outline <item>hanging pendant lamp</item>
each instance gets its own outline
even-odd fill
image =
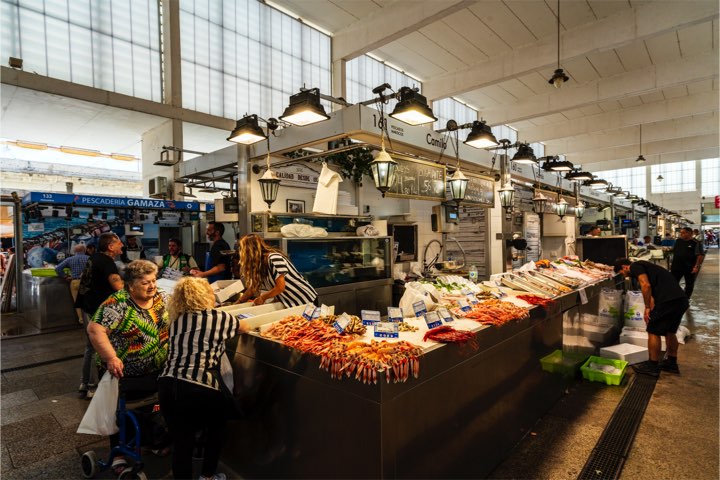
[[[636,160],[636,162],[645,162],[646,160],[642,154],[642,124],[640,124],[639,129],[639,155]]]
[[[540,214],[544,213],[548,200],[548,198],[539,191],[537,189],[532,199],[533,205],[533,210],[536,214]]]
[[[566,75],[564,71],[560,66],[560,0],[558,0],[557,9],[557,68],[552,76],[547,82],[552,85],[556,88],[560,88],[565,82],[569,81],[570,78]]]
[[[386,192],[392,188],[395,182],[396,174],[397,164],[385,150],[384,137],[384,126],[381,130],[381,150],[375,158],[370,164],[371,171],[375,186],[381,193],[384,199]],[[381,111],[381,118],[382,116],[382,109]]]

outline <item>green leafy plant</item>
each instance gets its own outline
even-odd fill
[[[325,157],[326,162],[331,163],[339,167],[341,175],[345,178],[352,179],[358,186],[362,186],[362,181],[363,175],[371,175],[370,163],[374,160],[370,148],[359,147],[352,150],[332,154]]]

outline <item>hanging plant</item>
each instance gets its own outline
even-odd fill
[[[362,187],[362,179],[364,175],[371,175],[370,163],[374,160],[370,148],[359,147],[352,150],[332,154],[325,157],[326,162],[334,164],[339,167],[341,175],[345,178],[352,179],[355,184]]]

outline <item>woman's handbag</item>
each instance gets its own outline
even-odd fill
[[[105,372],[78,428],[77,433],[92,434],[97,435],[108,436],[119,431],[116,421],[116,415],[119,392],[119,379],[113,376],[109,372]]]

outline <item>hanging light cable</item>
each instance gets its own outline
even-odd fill
[[[639,127],[639,155],[636,160],[636,162],[645,162],[646,160],[642,154],[642,124],[640,124]]]
[[[270,161],[270,132],[277,128],[277,122],[273,119],[269,119],[268,124],[268,134],[266,137],[267,144],[266,163],[266,170],[262,177],[258,181],[260,184],[262,197],[268,206],[268,210],[270,210],[272,204],[276,200],[280,184],[280,180],[275,173],[271,170]]]
[[[566,75],[564,71],[560,66],[560,0],[558,0],[557,9],[557,68],[554,73],[552,77],[549,79],[548,83],[552,85],[556,88],[560,88],[563,83],[567,82],[570,78]]]

